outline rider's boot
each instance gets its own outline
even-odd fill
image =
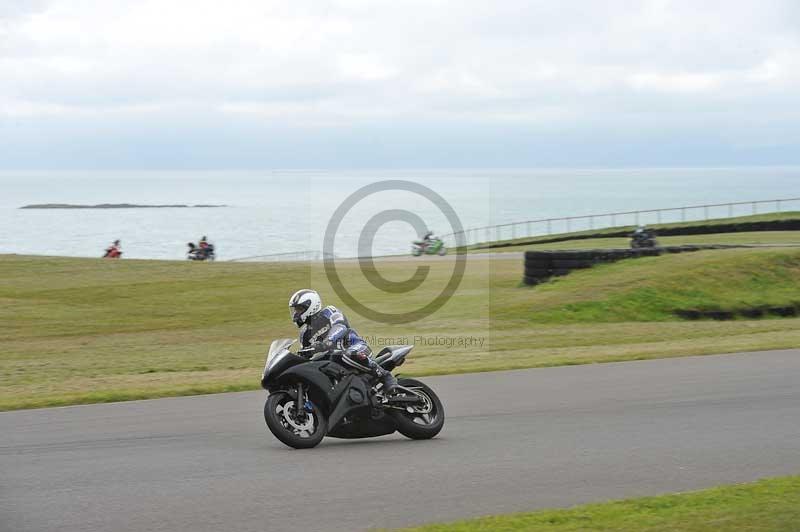
[[[370,358],[369,361],[370,370],[374,376],[380,379],[383,385],[383,392],[386,394],[390,394],[394,392],[398,384],[397,380],[391,372],[382,368],[374,359]]]
[[[345,362],[366,372],[381,380],[384,393],[390,394],[394,391],[398,384],[396,379],[391,372],[384,369],[370,356],[370,351],[367,345],[362,343],[347,349],[343,356]]]

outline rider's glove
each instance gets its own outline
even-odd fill
[[[311,347],[317,352],[328,351],[333,348],[333,343],[329,340],[323,340],[315,342]]]

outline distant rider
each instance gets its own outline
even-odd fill
[[[367,344],[349,325],[347,318],[334,306],[322,307],[321,298],[315,290],[301,289],[293,294],[289,302],[290,312],[292,320],[300,329],[300,338],[301,350],[308,352],[336,349],[342,352],[341,358],[343,363],[363,372],[371,374],[381,380],[385,393],[391,393],[397,385],[397,381],[393,375],[379,366],[371,356],[371,350]]]
[[[199,244],[199,252],[203,259],[207,259],[213,254],[214,250],[214,246],[208,242],[207,236],[204,235],[200,240],[198,244]]]
[[[115,240],[112,245],[108,247],[105,251],[104,257],[109,258],[118,258],[122,255],[121,244],[120,240]]]
[[[422,243],[424,248],[428,248],[431,245],[435,238],[434,236],[434,232],[429,230],[429,232],[428,230],[423,238]]]

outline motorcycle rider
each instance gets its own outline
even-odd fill
[[[397,387],[397,381],[390,371],[382,369],[371,356],[371,350],[365,341],[351,328],[347,319],[335,306],[328,306],[323,309],[321,298],[315,290],[301,289],[294,293],[288,301],[292,320],[300,329],[300,337],[301,351],[310,352],[334,349],[341,351],[342,362],[365,373],[369,373],[382,381],[384,393],[390,393]]]
[[[199,259],[204,260],[209,259],[214,253],[214,245],[209,242],[207,236],[204,235],[199,241],[196,250],[197,255]]]
[[[120,240],[115,240],[112,245],[106,248],[104,257],[109,258],[119,258],[122,253],[121,248],[121,244]]]
[[[430,230],[428,230],[424,236],[422,240],[422,249],[426,249],[430,246],[431,246],[435,238],[434,236],[434,232]]]

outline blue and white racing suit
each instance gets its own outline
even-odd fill
[[[377,364],[371,356],[371,350],[365,340],[358,335],[356,331],[350,328],[348,319],[335,306],[328,306],[309,318],[307,322],[300,328],[300,343],[303,350],[324,342],[333,348],[342,352],[342,362],[361,371],[372,373],[379,377],[383,375],[383,370]]]

